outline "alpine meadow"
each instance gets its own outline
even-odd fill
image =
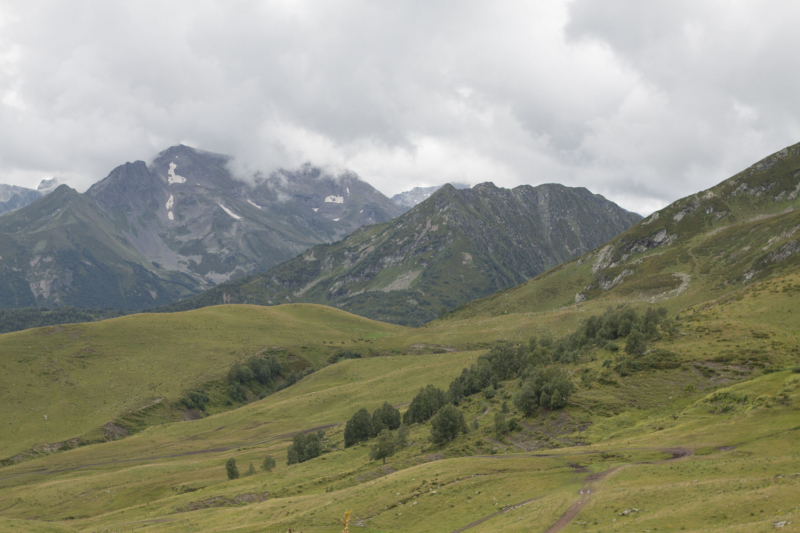
[[[505,189],[489,184],[418,192],[418,203],[396,206],[365,184],[321,178],[332,192],[307,189],[282,202],[267,197],[274,187],[239,190],[226,201],[248,219],[246,226],[219,211],[212,185],[176,196],[186,207],[175,229],[163,208],[170,182],[155,180],[175,157],[188,159],[210,177],[216,156],[179,146],[162,154],[154,166],[123,167],[151,185],[158,203],[127,204],[113,175],[83,196],[64,186],[0,218],[0,242],[5,271],[3,289],[19,301],[7,308],[54,306],[54,310],[7,315],[23,324],[0,336],[0,531],[69,532],[436,532],[745,532],[800,531],[800,143],[765,158],[716,186],[676,201],[643,219],[586,190],[553,185]],[[32,254],[67,269],[70,256],[85,269],[38,298],[23,291]],[[251,206],[277,202],[307,229],[301,232]],[[342,226],[326,226],[310,205],[332,195],[346,199],[326,207]],[[58,311],[53,302],[76,306],[65,318],[12,332]],[[148,312],[118,316],[104,308],[112,298]],[[205,241],[189,228],[193,215],[215,229]],[[358,210],[372,204],[372,218],[359,218],[344,196],[358,192]],[[268,225],[281,225],[284,237],[259,246]],[[93,281],[96,296],[80,301],[76,284]],[[205,273],[225,271],[216,286]],[[45,216],[44,201],[63,205]],[[156,248],[174,263],[154,261]]]

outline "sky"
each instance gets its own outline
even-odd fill
[[[800,2],[588,0],[506,1],[297,1],[189,0],[118,2],[86,0],[0,1],[0,182],[36,188],[41,179],[54,176],[82,191],[125,161],[150,160],[167,147],[181,143],[234,156],[231,169],[244,180],[257,170],[293,169],[306,162],[338,172],[348,168],[389,196],[416,186],[491,181],[502,187],[556,183],[585,187],[643,215],[715,184],[772,153],[800,141],[800,31]]]

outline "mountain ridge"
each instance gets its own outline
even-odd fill
[[[223,303],[254,303],[270,305],[288,302],[304,302],[332,305],[366,317],[407,325],[419,325],[462,303],[519,283],[536,274],[608,239],[641,218],[582,188],[571,188],[560,185],[520,186],[512,190],[499,188],[488,182],[460,191],[448,183],[430,197],[393,221],[360,228],[339,243],[315,246],[303,254],[266,272],[219,286],[207,292],[160,310],[182,310]]]

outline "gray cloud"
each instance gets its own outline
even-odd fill
[[[631,1],[513,2],[427,2],[195,1],[117,3],[96,1],[44,2],[0,4],[0,181],[30,186],[55,173],[82,190],[124,161],[144,159],[177,142],[236,156],[232,167],[242,175],[310,162],[340,170],[350,168],[388,195],[419,185],[489,181],[505,186],[551,182],[582,185],[644,215],[681,196],[709,187],[769,153],[800,140],[797,41],[792,25],[800,8],[788,1],[771,4],[711,1],[648,3]]]

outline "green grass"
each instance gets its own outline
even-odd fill
[[[272,347],[280,347],[316,366],[321,366],[330,354],[345,347],[371,346],[388,334],[398,332],[404,328],[368,320],[326,307],[289,305],[272,308],[245,306],[213,307],[187,313],[163,315],[142,314],[94,323],[48,327],[0,336],[0,417],[3,427],[0,437],[0,457],[7,457],[38,445],[81,437],[102,438],[101,427],[119,417],[160,400],[166,405],[176,401],[185,391],[223,378],[234,361]]]
[[[368,461],[369,443],[343,449],[343,423],[361,406],[373,411],[384,401],[397,405],[410,401],[420,386],[429,383],[444,388],[494,340],[566,334],[589,315],[602,312],[608,303],[600,299],[548,313],[526,312],[445,320],[417,329],[385,325],[319,306],[296,305],[273,307],[226,306],[172,315],[138,315],[92,324],[35,330],[0,336],[0,343],[18,356],[2,360],[19,379],[4,381],[2,401],[8,405],[17,394],[58,407],[60,398],[86,402],[142,396],[156,386],[156,394],[175,399],[180,391],[224,374],[233,360],[278,345],[322,368],[294,385],[259,401],[193,421],[155,425],[122,440],[84,446],[0,468],[0,531],[36,530],[47,531],[269,531],[340,532],[336,520],[349,508],[363,531],[451,531],[521,502],[531,502],[488,519],[469,531],[546,531],[577,499],[586,475],[619,467],[592,485],[592,498],[563,531],[774,531],[774,522],[788,521],[782,531],[796,531],[800,464],[800,375],[790,370],[800,364],[800,320],[796,310],[800,273],[793,271],[720,298],[682,308],[679,333],[649,346],[676,353],[673,369],[648,368],[623,377],[602,364],[622,356],[599,347],[566,368],[577,388],[567,409],[523,419],[523,428],[498,440],[494,434],[494,414],[515,393],[515,382],[505,382],[492,400],[478,394],[460,403],[469,423],[489,408],[476,429],[441,448],[429,444],[429,425],[413,425],[408,446],[382,464]],[[298,465],[286,466],[286,450],[295,432],[324,426],[326,454]],[[49,361],[73,366],[51,386],[52,399],[26,381],[31,364]],[[59,420],[52,441],[91,430],[124,412],[124,403],[114,411],[83,414],[79,426]],[[234,456],[242,473],[251,462],[258,467],[267,453],[279,462],[274,472],[227,481],[224,461]],[[322,366],[331,353],[344,348],[383,355]],[[92,379],[106,387],[94,397],[69,382]],[[48,441],[25,425],[16,430],[28,446]],[[693,449],[693,456],[666,462],[668,448]],[[155,371],[132,373],[137,359],[161,366]],[[9,450],[20,443],[2,433]],[[90,367],[78,374],[83,352]],[[173,384],[164,374],[170,372],[182,380]],[[522,418],[512,405],[508,417]],[[445,346],[457,351],[434,354]],[[53,348],[57,358],[42,349]]]

